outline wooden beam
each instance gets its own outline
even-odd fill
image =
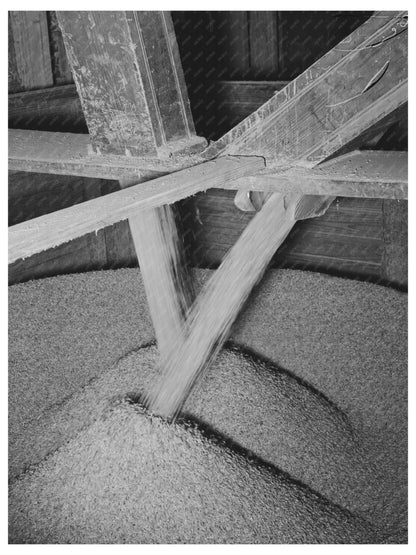
[[[13,171],[27,171],[41,173],[52,173],[64,175],[74,175],[107,179],[121,179],[136,182],[157,177],[192,166],[205,160],[195,154],[183,154],[178,158],[172,157],[165,159],[146,157],[132,157],[113,155],[98,155],[93,152],[90,135],[86,134],[64,133],[58,133],[43,131],[17,130],[9,130],[9,169]],[[188,143],[185,139],[181,144],[185,149]]]
[[[85,120],[75,85],[70,84],[57,87],[53,87],[31,91],[12,94],[8,95],[8,116],[9,128],[16,129],[39,129],[50,130],[57,129],[74,128],[87,131]]]
[[[87,129],[75,83],[61,86],[8,95],[8,111],[9,129],[36,129],[48,131],[53,131],[57,129],[74,133],[85,133]],[[210,92],[214,119],[226,132],[240,122],[273,96],[275,92],[287,85],[287,81],[211,81],[206,85]]]
[[[298,77],[273,96],[270,100],[219,140],[208,147],[204,154],[209,159],[221,153],[236,154],[259,154],[280,164],[289,166],[302,160],[306,166],[312,167],[343,147],[347,143],[360,135],[387,114],[403,106],[407,101],[407,36],[407,12],[381,12],[376,14]]]
[[[366,198],[408,199],[408,152],[383,151],[355,151],[310,169],[295,167],[285,170],[273,169],[269,167],[257,174],[226,184],[231,189],[240,189],[246,191],[262,191],[266,193],[278,192],[282,194],[297,192],[309,195],[325,195]]]
[[[291,166],[295,161],[314,166],[337,151],[346,142],[356,137],[391,111],[395,110],[407,100],[406,88],[407,74],[402,58],[407,51],[407,44],[403,37],[407,27],[404,14],[377,14],[299,77],[277,94],[265,105],[206,151],[205,155],[210,157],[222,151],[235,153],[260,152],[268,158]],[[262,276],[275,251],[285,239],[297,218],[312,217],[323,213],[335,197],[331,196],[320,197],[293,195],[286,198],[274,193],[250,223],[192,307],[185,340],[179,349],[171,353],[159,382],[145,399],[149,410],[167,418],[175,418],[195,381],[220,349],[239,310],[255,284]],[[373,74],[378,55],[388,57],[389,63]],[[365,83],[358,84],[359,95],[355,81],[358,76],[365,76]],[[346,89],[349,93],[348,102],[339,99]],[[335,118],[334,109],[341,101],[343,107]],[[391,64],[391,75],[383,81],[386,69]],[[279,211],[279,223],[277,228],[272,216]],[[403,33],[391,32],[403,23]]]
[[[149,156],[168,159],[173,154],[202,149],[207,140],[196,136],[172,21],[169,12],[57,12],[74,78],[87,122],[94,151],[98,154],[134,156]],[[185,290],[190,282],[181,242],[176,230],[175,217],[170,206],[155,206],[142,216],[131,215],[129,223],[144,282],[159,349],[162,356],[172,342],[179,340],[187,301],[192,298],[192,291]],[[135,180],[124,178],[119,180],[121,187],[130,186]]]
[[[321,166],[310,169],[296,166],[286,170],[270,165],[258,174],[247,177],[242,180],[229,181],[219,185],[220,188],[239,189],[250,191],[279,192],[283,194],[294,192],[316,195],[329,195],[374,198],[407,198],[407,152],[367,151],[354,151]],[[178,159],[166,160],[117,156],[99,156],[91,153],[89,135],[18,130],[9,130],[9,169],[13,171],[26,171],[122,180],[135,183],[168,174],[201,162],[201,158],[197,155],[182,156]]]
[[[179,54],[169,13],[159,12],[108,12],[56,12],[62,32],[68,57],[90,133],[94,149],[97,153],[133,156],[168,157],[176,142],[185,139],[202,147],[206,140],[196,137],[192,121],[183,74],[177,63]]]
[[[55,246],[90,232],[96,231],[119,221],[127,219],[142,211],[176,202],[198,192],[256,172],[264,167],[264,160],[259,157],[222,157],[189,168],[92,200],[13,226],[9,228],[9,263]]]

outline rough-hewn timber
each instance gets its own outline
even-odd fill
[[[258,171],[264,167],[264,160],[259,157],[221,157],[217,159],[159,178],[68,208],[18,224],[9,228],[9,263],[20,258],[24,258],[73,239],[86,233],[98,230],[119,221],[130,218],[141,211],[172,203],[192,195],[201,190],[205,190]]]
[[[202,147],[204,141],[196,138],[181,67],[177,63],[179,56],[172,24],[169,13],[159,12],[56,12],[62,32],[68,57],[94,147],[97,153],[115,154],[131,156],[168,157],[171,151],[170,143],[174,144],[183,139]]]
[[[250,191],[279,192],[283,194],[294,192],[302,192],[306,194],[331,195],[372,198],[407,198],[407,152],[369,151],[355,151],[312,169],[295,166],[289,169],[275,168],[271,165],[257,174],[238,180],[224,182],[219,188],[242,189]],[[178,159],[166,160],[112,156],[97,156],[91,152],[89,135],[16,130],[9,130],[9,169],[15,171],[26,171],[125,180],[136,182],[161,176],[198,163],[201,159],[196,155],[182,156]]]
[[[174,154],[202,149],[207,141],[196,136],[171,16],[169,12],[59,12],[58,16],[72,70],[95,152],[115,155],[136,156],[144,155],[167,159]],[[190,283],[181,242],[176,231],[175,218],[170,206],[151,208],[143,217],[131,215],[129,224],[144,281],[160,351],[162,355],[167,344],[178,339],[177,333],[181,329],[185,304],[191,294],[183,289]],[[120,178],[120,186],[129,186],[135,181],[130,178]]]
[[[312,169],[293,167],[288,170],[274,169],[269,167],[257,174],[228,184],[229,188],[241,188],[248,191],[278,192],[285,194],[296,192],[312,195],[332,195],[348,197],[404,199],[408,199],[408,152],[382,151],[355,151],[333,159]]]
[[[210,158],[220,153],[260,154],[285,165],[302,160],[307,167],[312,167],[341,148],[347,143],[364,132],[385,115],[392,112],[407,102],[407,12],[381,12],[376,14],[299,76],[278,92],[265,104],[206,150],[204,155]]]
[[[205,161],[196,155],[183,155],[177,158],[162,159],[147,157],[130,157],[114,155],[97,155],[92,151],[91,138],[88,134],[58,133],[43,131],[19,130],[9,130],[9,169],[16,171],[26,171],[67,175],[75,175],[108,179],[130,180],[136,182],[167,174],[196,164]]]

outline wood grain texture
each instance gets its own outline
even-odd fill
[[[287,267],[329,273],[355,279],[383,280],[381,263],[384,251],[382,201],[376,199],[338,198],[322,217],[296,223],[284,243],[277,251],[271,263],[272,268]],[[8,265],[10,284],[64,273],[137,266],[137,258],[127,219],[88,236],[88,241],[81,238]],[[233,204],[235,192],[231,190],[211,189],[204,193],[199,193],[178,203],[183,228],[181,235],[186,241],[186,250],[192,266],[217,268],[226,254],[238,239],[254,214],[240,212]],[[9,197],[9,226],[64,207],[84,200],[77,192],[87,188],[97,196],[119,190],[117,182],[101,181],[102,194],[87,183],[89,178],[79,178],[30,173],[10,174]],[[105,236],[106,253],[95,249],[89,254],[95,242],[99,243],[101,236]]]
[[[156,177],[194,165],[203,161],[199,156],[190,154],[164,160],[156,158],[131,157],[112,155],[98,155],[93,153],[89,135],[85,134],[45,132],[13,129],[9,131],[9,170],[59,174],[112,179],[130,179],[135,182]]]
[[[408,195],[408,157],[407,152],[384,151],[355,151],[333,159],[312,169],[307,169],[300,167],[294,167],[287,170],[273,170],[270,166],[258,174],[228,184],[230,188],[250,191],[279,192],[283,194],[294,192],[301,192],[312,195],[331,195],[347,197],[406,199]]]
[[[107,153],[130,156],[144,154],[167,159],[175,152],[201,149],[207,142],[196,136],[172,22],[169,13],[144,11],[140,12],[90,12],[78,14],[66,12],[58,15],[94,149],[98,154]],[[177,230],[173,210],[167,201],[165,206],[150,206],[140,215],[130,212],[129,225],[141,269],[160,353],[162,357],[181,336],[184,317],[192,298],[182,245]],[[134,179],[119,176],[121,187],[132,185]]]
[[[285,170],[271,166],[257,174],[246,177],[242,180],[226,181],[220,187],[258,191],[288,193],[296,190],[308,194],[313,194],[381,198],[407,198],[408,193],[407,180],[407,153],[379,151],[357,151],[335,159],[325,165],[310,169],[295,167]],[[157,177],[197,163],[201,160],[198,156],[183,156],[178,159],[166,160],[109,156],[98,156],[91,153],[89,136],[81,134],[9,130],[9,169],[16,171],[27,171],[112,179],[125,179],[133,183]]]
[[[169,143],[184,139],[197,142],[195,135],[182,74],[175,66],[177,44],[172,38],[172,28],[169,14],[158,12],[61,12],[57,13],[74,79],[78,90],[95,152],[136,156],[170,156]],[[203,142],[200,138],[199,143],[202,148]]]
[[[9,103],[9,128],[20,129],[30,129],[78,132],[86,132],[87,128],[75,84],[51,87],[43,91],[27,91],[23,94],[10,94],[8,99]],[[275,92],[287,84],[287,81],[217,81],[206,84],[210,94],[210,116],[215,118],[217,137],[221,135],[237,124],[271,98]],[[45,127],[45,120],[55,118],[55,129]],[[81,120],[84,124],[83,129],[79,128]],[[12,50],[8,58],[12,60]]]
[[[374,281],[382,279],[381,269],[383,241],[382,201],[378,199],[337,198],[324,215],[318,218],[297,222],[283,244],[276,252],[271,263],[272,268],[295,268],[347,276],[356,279],[367,278]],[[213,189],[204,193],[200,193],[184,202],[182,218],[187,220],[187,247],[192,253],[192,264],[197,267],[218,268],[222,261],[254,216],[254,212],[242,212],[234,206],[234,191]]]
[[[108,193],[112,190],[117,190],[116,182],[84,178],[76,178],[69,176],[57,176],[45,174],[17,173],[9,176],[9,226],[62,209]],[[103,269],[110,266],[106,253],[106,230],[101,230],[97,233],[90,233],[69,242],[30,257],[23,261],[19,260],[9,265],[9,284],[56,275],[74,272],[97,270]]]
[[[306,166],[312,167],[339,150],[347,143],[360,135],[387,114],[406,104],[407,100],[407,66],[404,62],[407,58],[407,17],[405,12],[383,12],[372,17],[327,54],[275,95],[265,104],[205,151],[205,155],[209,158],[221,152],[250,154],[259,153],[285,166],[302,160]]]
[[[264,167],[264,159],[256,157],[222,157],[215,160],[128,188],[48,215],[25,222],[9,228],[9,262],[25,257],[91,232],[128,218],[141,211],[166,204],[170,204],[194,194],[202,189],[207,189],[224,182],[255,172]]]
[[[15,62],[15,70],[14,83],[15,85],[10,92],[18,92],[18,90],[26,90],[37,89],[54,85],[52,72],[51,59],[49,45],[48,27],[47,23],[46,12],[34,11],[9,11],[10,25],[9,30],[13,43],[13,58]]]
[[[135,68],[137,61],[134,44],[131,37],[125,12],[56,12],[61,29],[67,53],[91,137],[94,150],[98,153],[120,154],[130,156],[146,155],[157,156],[154,134],[142,82]]]

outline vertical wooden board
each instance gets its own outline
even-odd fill
[[[277,19],[276,12],[260,11],[252,11],[248,12],[249,20],[250,54],[250,79],[269,80],[277,79],[279,74],[279,69],[278,65],[279,57],[279,49]]]
[[[16,79],[19,82],[20,90],[28,90],[48,87],[53,85],[53,80],[50,51],[49,46],[49,39],[46,12],[34,11],[9,11],[11,36],[13,41],[13,48],[14,58],[16,63],[15,70],[18,76]],[[18,92],[16,89],[12,92]]]
[[[61,32],[56,15],[56,11],[48,11],[47,15],[49,31],[52,68],[55,85],[64,85],[73,83],[72,73],[69,65]]]
[[[142,74],[144,86],[148,88],[147,99],[154,99],[153,117],[160,118],[159,126],[164,142],[189,137],[194,129],[185,85],[180,64],[176,67],[175,62],[180,59],[169,13],[144,11],[146,12],[128,12],[127,17],[132,35],[133,41],[136,45],[136,52],[139,60],[143,57],[137,45],[142,42],[146,62],[140,66]],[[143,70],[146,66],[149,70],[149,75]]]
[[[157,12],[59,12],[58,16],[69,58],[94,146],[98,151],[119,154],[142,154],[160,156],[168,142],[181,139],[186,147],[192,145],[194,129],[172,26],[169,15]],[[181,337],[185,313],[191,298],[181,241],[177,232],[172,206],[166,205],[129,217],[130,231],[140,265],[159,348],[162,358]],[[120,187],[130,186],[130,180],[120,180]],[[107,263],[109,259],[107,242]]]
[[[152,123],[140,76],[137,70],[137,62],[127,20],[124,12],[56,12],[62,32],[68,58],[70,63],[93,144],[98,152],[126,155],[149,156],[157,154]]]
[[[397,286],[403,287],[407,287],[408,281],[408,201],[399,200],[383,200],[383,239],[384,247],[382,263],[382,275],[385,280]]]
[[[168,149],[177,150],[190,147],[203,146],[204,140],[196,138],[185,84],[180,63],[178,49],[169,15],[161,12],[58,12],[58,17],[86,119],[97,152],[141,156],[169,156]]]

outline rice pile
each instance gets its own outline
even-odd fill
[[[230,343],[188,399],[182,420],[171,426],[141,411],[140,398],[157,376],[157,350],[150,344],[153,334],[138,270],[118,270],[53,278],[10,287],[9,468],[10,472],[9,529],[11,543],[369,543],[406,541],[407,476],[406,323],[407,295],[383,287],[296,271],[270,271],[234,327]],[[211,272],[199,272],[196,277],[200,285]]]

